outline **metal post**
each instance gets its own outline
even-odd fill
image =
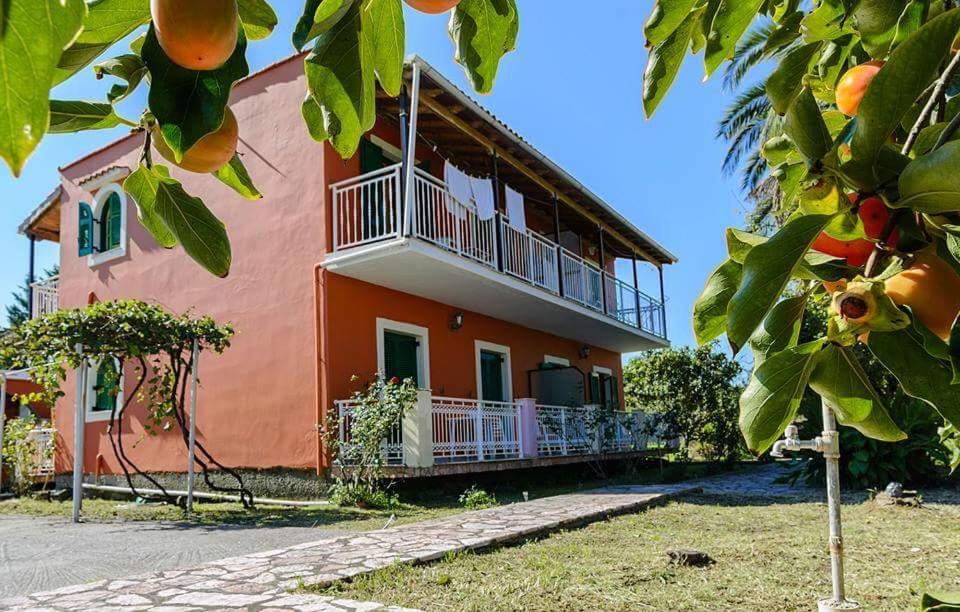
[[[560,243],[560,231],[559,208],[559,200],[556,194],[553,194],[554,227],[556,239],[558,274],[558,289],[561,296],[565,296],[563,269],[563,258],[562,247]]]
[[[637,323],[637,328],[643,330],[641,307],[640,300],[640,293],[638,279],[637,260],[636,255],[634,252],[631,257],[632,261],[633,283],[635,291],[634,295],[635,299],[635,304]]]
[[[843,543],[841,525],[841,500],[839,474],[839,460],[840,456],[839,439],[833,409],[824,401],[822,402],[823,430],[821,435],[823,442],[823,453],[826,464],[826,480],[828,504],[829,534],[833,594],[831,599],[820,600],[818,604],[820,611],[829,611],[839,609],[851,609],[845,595],[843,563]]]
[[[606,281],[607,272],[605,266],[605,247],[602,226],[598,226],[599,234],[599,260],[601,272],[600,276],[601,282],[600,290],[601,296],[601,305],[605,314],[610,314],[607,308]]]
[[[77,386],[75,408],[74,433],[73,498],[72,520],[76,523],[80,522],[80,515],[82,507],[82,494],[84,459],[85,419],[88,365],[83,356],[83,344],[77,344],[76,351],[82,361],[76,371]]]
[[[663,270],[663,265],[661,264],[658,269],[659,269],[660,302],[660,311],[663,337],[667,339],[667,328],[665,302],[665,294]]]
[[[195,451],[196,429],[198,372],[199,348],[198,340],[195,339],[193,345],[191,366],[190,421],[188,443],[187,499],[186,506],[186,511],[188,515],[192,514],[195,482]]]
[[[5,373],[0,372],[0,450],[2,450],[5,430],[5,414],[7,402],[7,378]],[[3,466],[2,453],[0,453],[0,491],[2,491],[3,479]]]
[[[408,161],[409,135],[409,93],[405,84],[401,89],[399,100],[400,141],[401,157],[401,176],[405,178],[407,174],[406,170]],[[401,194],[401,204],[404,200],[405,194]]]
[[[415,205],[414,194],[414,185],[416,157],[417,130],[420,94],[421,68],[415,61],[413,65],[411,114],[409,122],[408,139],[408,147],[404,180],[405,180],[405,193],[404,200],[406,204],[404,212],[404,237],[411,234],[413,210]]]
[[[35,317],[34,308],[34,290],[33,286],[36,281],[35,268],[35,246],[36,240],[34,236],[30,236],[29,241],[30,245],[29,252],[28,275],[28,309],[27,307],[29,319]]]
[[[499,176],[499,172],[498,155],[496,151],[492,151],[493,167],[494,197],[495,210],[494,221],[494,226],[496,245],[497,267],[500,272],[504,272],[503,229],[500,222],[500,214],[502,201],[501,194],[501,186]],[[532,278],[532,269],[530,272]]]

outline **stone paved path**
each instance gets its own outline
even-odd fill
[[[711,493],[786,497],[808,495],[810,490],[792,488],[771,482],[783,472],[776,466],[762,466],[749,470],[673,485],[619,486],[541,499],[386,529],[293,545],[288,547],[218,560],[187,569],[170,570],[129,578],[95,582],[0,601],[0,610],[100,610],[118,608],[137,610],[193,610],[243,608],[263,610],[397,610],[370,602],[356,602],[315,595],[290,594],[299,586],[326,583],[379,569],[397,562],[427,562],[456,551],[483,548],[653,505],[698,488]]]

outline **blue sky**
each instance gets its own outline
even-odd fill
[[[746,204],[735,179],[721,176],[722,144],[714,139],[717,121],[732,95],[722,92],[718,77],[702,84],[702,57],[688,58],[675,86],[652,121],[644,118],[641,106],[642,73],[646,57],[641,30],[652,5],[651,0],[603,0],[584,10],[585,4],[568,0],[520,0],[521,28],[518,50],[505,58],[493,93],[480,102],[680,258],[680,264],[666,268],[669,335],[675,344],[692,344],[691,307],[711,270],[724,258],[723,228],[741,224]],[[4,166],[0,171],[0,193],[7,194],[0,208],[0,304],[9,304],[10,294],[27,273],[28,241],[16,233],[18,225],[58,183],[57,168],[126,133],[124,127],[109,131],[46,137],[19,180],[13,178]],[[461,70],[453,60],[453,47],[446,33],[447,16],[424,16],[407,9],[408,53],[419,53],[463,88],[470,90]],[[256,70],[292,53],[290,38],[300,0],[273,0],[280,13],[280,26],[270,39],[251,44],[248,55],[252,69]],[[101,99],[110,85],[84,73],[53,92],[63,99]],[[53,264],[59,258],[56,244],[38,243],[38,271]],[[145,104],[145,86],[124,105],[125,115],[135,120]],[[641,276],[642,288],[656,295],[655,274]],[[127,47],[118,45],[117,54]]]

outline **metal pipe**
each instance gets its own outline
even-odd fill
[[[563,271],[563,257],[560,233],[559,204],[559,199],[557,195],[553,193],[553,216],[555,235],[556,239],[558,275],[558,288],[560,296],[565,296],[564,278]]]
[[[400,141],[402,171],[402,176],[406,178],[406,171],[408,160],[408,149],[410,145],[409,138],[409,93],[405,84],[401,89],[399,100]],[[401,196],[401,204],[406,195],[404,192]]]
[[[668,338],[667,329],[665,301],[665,290],[664,281],[663,266],[662,264],[658,267],[659,273],[660,301],[660,309],[662,328],[662,333],[664,338]]]
[[[73,499],[72,518],[73,522],[79,523],[82,506],[82,496],[84,453],[85,421],[87,377],[87,362],[83,355],[83,344],[76,344],[76,351],[81,361],[76,371],[77,384],[74,426],[74,454],[73,477],[73,490],[72,495]]]
[[[826,478],[828,505],[828,512],[833,595],[833,602],[837,603],[846,602],[843,566],[843,545],[841,523],[841,502],[839,472],[839,438],[833,411],[826,401],[822,401],[823,430],[822,434],[823,444],[823,453],[826,463]]]
[[[0,491],[2,491],[3,481],[3,465],[2,452],[5,428],[5,416],[7,401],[7,378],[5,373],[0,372]]]
[[[287,500],[268,498],[255,498],[253,503],[266,505],[300,507],[314,507],[331,505],[331,502],[324,500],[305,501],[295,500]],[[123,493],[134,495],[133,491],[127,487],[119,486],[84,483],[82,488],[88,490],[115,493]],[[223,494],[196,491],[192,494],[195,498],[229,502],[236,501],[236,497]],[[137,493],[142,493],[148,495],[161,495],[165,492],[156,489],[137,489]],[[188,495],[188,491],[176,490],[167,490],[166,493],[176,496]]]
[[[35,244],[36,240],[34,236],[30,236],[29,241],[30,245],[29,252],[28,275],[28,306],[27,310],[29,319],[35,317],[34,308],[33,284],[36,282],[35,271]]]
[[[194,339],[192,351],[191,369],[190,420],[188,439],[188,458],[186,511],[189,516],[193,512],[193,506],[195,479],[195,455],[196,433],[197,403],[198,370],[199,348],[198,339]]]
[[[413,209],[415,205],[414,194],[414,185],[416,158],[416,149],[420,95],[421,68],[419,64],[414,61],[412,80],[412,100],[408,134],[408,147],[406,163],[405,188],[404,200],[407,204],[404,213],[404,237],[411,234]]]

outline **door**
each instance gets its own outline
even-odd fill
[[[481,387],[481,398],[486,401],[490,401],[503,402],[507,401],[506,392],[506,387],[504,377],[504,357],[502,354],[486,350],[481,350],[480,355]]]
[[[612,410],[619,410],[619,405],[618,382],[616,378],[606,373],[594,373],[591,378],[591,394],[593,403]]]
[[[382,237],[388,232],[387,220],[388,213],[392,221],[393,214],[385,209],[388,198],[385,192],[386,182],[379,181],[363,188],[362,195],[361,223],[363,240],[368,240]],[[381,148],[367,139],[362,139],[360,147],[360,154],[361,174],[365,174],[379,170],[389,165]]]
[[[417,387],[420,388],[420,369],[419,365],[420,345],[419,341],[416,337],[395,332],[385,331],[384,336],[384,373],[387,380],[396,377],[402,381],[408,378],[412,379]]]

